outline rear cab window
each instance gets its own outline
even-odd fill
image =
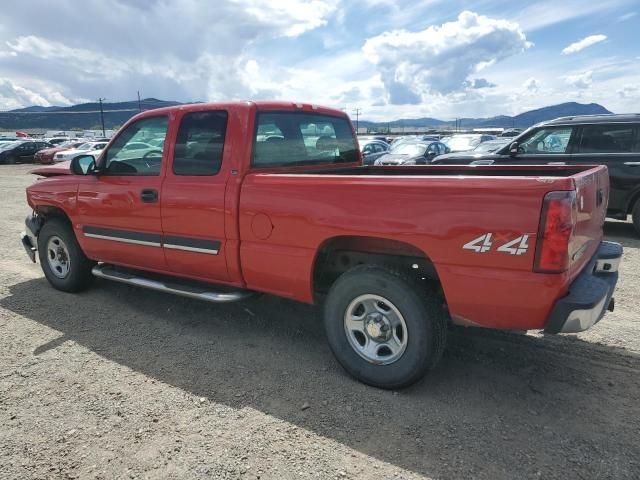
[[[321,114],[316,114],[297,112],[272,112],[258,112],[257,116],[252,164],[255,167],[269,167],[300,166],[322,164],[350,163],[359,161],[358,148],[349,121],[345,118]]]

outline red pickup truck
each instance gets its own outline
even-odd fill
[[[342,111],[312,105],[283,102],[236,102],[171,107],[141,113],[130,120],[111,141],[97,161],[83,155],[68,163],[35,170],[42,178],[26,190],[32,212],[21,240],[33,261],[38,255],[46,278],[56,289],[77,293],[98,277],[215,302],[237,301],[254,292],[264,292],[308,303],[324,302],[326,334],[335,356],[348,372],[363,382],[383,388],[397,388],[413,383],[438,362],[445,344],[448,323],[503,329],[543,329],[550,333],[583,331],[599,321],[607,309],[611,309],[622,249],[619,244],[601,241],[609,187],[605,166],[452,166],[364,167],[350,120]]]

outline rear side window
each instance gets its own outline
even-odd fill
[[[227,121],[227,113],[223,111],[211,111],[187,113],[183,118],[178,131],[173,163],[173,174],[184,176],[210,176],[215,175],[221,170]]]
[[[625,124],[611,125],[588,125],[583,127],[580,143],[576,153],[627,153],[638,152],[637,133],[637,127],[631,124]]]
[[[253,165],[258,167],[308,165],[327,163],[345,163],[359,161],[358,148],[355,142],[350,124],[345,118],[335,117],[326,115],[286,112],[260,112],[257,118],[257,125],[254,143]]]

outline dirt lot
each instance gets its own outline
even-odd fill
[[[92,290],[76,296],[59,293],[48,286],[38,266],[29,262],[17,239],[27,211],[23,187],[34,181],[27,166],[0,166],[0,405],[0,479],[53,478],[377,478],[506,478],[640,478],[640,245],[629,223],[607,223],[606,236],[626,246],[615,311],[589,332],[575,336],[548,337],[463,329],[453,331],[441,366],[417,386],[398,392],[380,391],[355,382],[340,369],[326,346],[319,309],[266,296],[235,304],[217,306],[101,281]]]

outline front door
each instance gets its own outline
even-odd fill
[[[179,275],[195,276],[207,281],[227,281],[229,277],[226,259],[228,255],[234,255],[237,251],[237,245],[231,246],[226,242],[225,225],[225,198],[226,182],[230,174],[231,164],[228,160],[232,150],[225,140],[228,116],[226,111],[204,110],[182,114],[178,128],[171,166],[166,172],[161,203],[162,208],[163,246],[169,269]]]
[[[497,162],[516,164],[532,164],[536,165],[549,164],[558,164],[567,163],[571,160],[570,147],[572,143],[572,137],[575,133],[576,128],[571,126],[550,126],[540,128],[532,131],[525,137],[518,140],[518,152],[517,156],[503,155]]]
[[[80,223],[75,226],[77,236],[86,254],[91,258],[109,263],[165,272],[167,268],[162,246],[162,233],[160,208],[162,184],[166,162],[163,142],[167,134],[168,116],[158,116],[141,119],[129,125],[121,132],[104,153],[98,166],[100,174],[81,177],[78,193],[78,207]],[[144,143],[148,147],[132,149],[126,147],[132,143]]]

